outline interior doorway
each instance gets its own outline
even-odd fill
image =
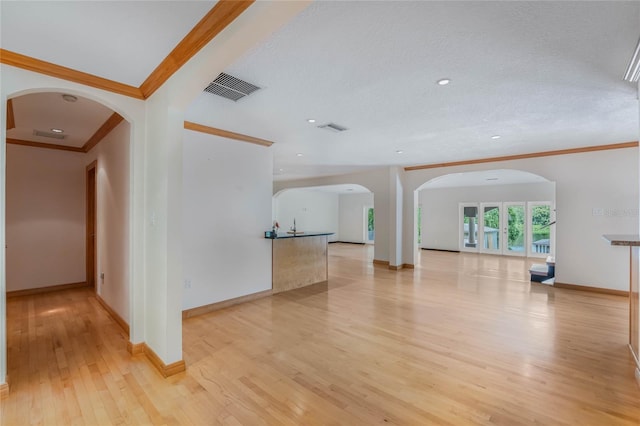
[[[375,238],[375,217],[374,210],[373,206],[367,206],[364,208],[365,216],[365,244],[374,244]]]
[[[96,176],[97,160],[87,166],[86,173],[86,210],[87,214],[86,221],[86,277],[87,285],[96,290],[96,281],[97,259],[96,253],[97,249],[97,243],[96,228],[97,220],[96,216],[97,204],[97,181]]]

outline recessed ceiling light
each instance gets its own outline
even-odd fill
[[[62,129],[55,128],[51,128],[50,130],[55,133],[64,133],[64,130]]]
[[[501,138],[501,136],[499,135],[494,135],[490,137],[492,138],[490,139],[496,140]]]
[[[308,121],[306,122],[311,123],[315,123],[316,121],[316,120],[311,118],[306,120]]]
[[[403,152],[403,150],[396,150],[395,152],[398,154],[402,154]]]
[[[278,169],[280,172],[283,172],[284,170],[285,169],[282,168]]]
[[[297,153],[296,155],[297,157],[301,157],[304,155],[301,153]]]
[[[451,81],[451,80],[447,78],[444,78],[437,81],[437,84],[441,86],[448,85]]]
[[[65,101],[70,102],[76,102],[78,98],[76,96],[68,94],[62,94],[62,97]]]

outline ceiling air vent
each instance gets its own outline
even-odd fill
[[[226,98],[231,100],[236,101],[260,89],[260,87],[225,73],[221,73],[214,81],[205,88],[206,92]]]
[[[334,123],[330,123],[318,126],[318,128],[329,130],[337,133],[342,132],[347,130],[349,129],[345,127]]]
[[[639,40],[631,60],[624,75],[623,79],[630,82],[638,82],[640,79],[640,40]]]
[[[33,134],[35,136],[45,137],[50,138],[58,139],[60,140],[65,139],[66,135],[58,133],[47,132],[34,129]]]

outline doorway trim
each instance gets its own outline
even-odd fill
[[[97,284],[97,221],[97,160],[95,160],[86,167],[86,249],[86,281],[88,286],[93,288],[97,294]]]

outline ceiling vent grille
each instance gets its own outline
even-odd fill
[[[37,130],[34,129],[33,134],[35,136],[37,136],[49,138],[58,139],[60,140],[65,139],[66,135],[61,134],[57,133],[48,132]]]
[[[640,79],[640,40],[639,40],[631,60],[624,75],[623,79],[630,82],[638,82]]]
[[[236,101],[260,89],[260,87],[225,73],[221,73],[215,80],[206,87],[204,91],[216,95],[235,101]]]
[[[318,128],[329,130],[338,133],[348,130],[349,129],[345,127],[334,123],[329,123],[318,126]]]

